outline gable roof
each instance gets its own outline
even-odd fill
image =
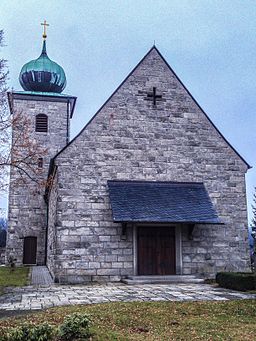
[[[197,183],[146,181],[126,181],[112,180],[107,182],[108,186],[112,211],[113,221],[117,223],[124,222],[135,222],[162,223],[217,224],[222,224],[213,206],[203,183]]]
[[[76,136],[64,147],[53,157],[53,160],[55,160],[57,156],[61,154],[64,150],[78,138],[94,119],[102,109],[112,98],[114,96],[127,80],[142,63],[153,50],[155,50],[169,69],[174,75],[178,81],[182,86],[184,89],[196,104],[205,116],[210,123],[218,133],[229,146],[245,164],[248,168],[249,169],[253,167],[248,164],[248,163],[237,151],[229,142],[223,135],[208,116],[189,91],[185,86],[162,55],[155,45],[154,45],[141,60],[133,69],[123,81],[110,96],[103,104],[99,109],[94,115]]]

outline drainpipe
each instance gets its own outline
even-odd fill
[[[46,210],[46,225],[45,240],[45,254],[44,265],[48,264],[47,263],[48,246],[48,222],[49,214],[49,210],[48,197],[46,200],[47,209]]]
[[[253,227],[252,230],[251,235],[253,238],[254,243],[253,252],[253,258],[254,262],[253,267],[254,265],[254,272],[256,276],[256,227]]]
[[[69,121],[70,105],[70,100],[68,100],[67,103],[67,131],[66,140],[66,144],[70,143],[69,142]]]

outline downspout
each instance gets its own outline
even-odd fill
[[[54,164],[54,159],[52,159],[50,160],[48,176],[47,181],[48,183],[47,183],[44,196],[44,200],[46,204],[47,207],[46,212],[46,222],[45,241],[45,252],[44,265],[47,265],[48,247],[48,233],[49,215],[49,196],[51,188],[50,189],[51,184],[50,184],[49,180],[52,175],[53,178],[55,174],[54,173],[55,169]]]
[[[67,131],[66,140],[66,144],[70,143],[69,142],[69,122],[70,106],[70,100],[68,100],[67,103]]]
[[[47,207],[46,214],[46,225],[45,242],[45,256],[44,265],[47,265],[48,248],[48,228],[49,212],[49,202],[47,197],[46,202]]]

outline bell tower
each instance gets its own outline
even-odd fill
[[[75,108],[76,97],[68,95],[62,93],[66,85],[66,77],[63,68],[48,57],[46,47],[46,27],[50,25],[44,21],[43,41],[42,52],[38,58],[30,61],[23,66],[20,73],[19,80],[23,90],[8,92],[8,98],[10,111],[14,122],[21,120],[21,124],[13,124],[12,137],[12,144],[18,148],[18,153],[26,158],[24,147],[28,141],[23,141],[17,144],[20,134],[20,129],[26,129],[30,133],[26,135],[30,143],[40,146],[38,153],[34,158],[38,170],[32,179],[23,174],[21,169],[15,165],[15,156],[12,148],[12,157],[14,161],[10,171],[9,202],[8,218],[9,222],[6,251],[6,260],[11,256],[16,259],[16,264],[45,264],[46,253],[47,209],[44,199],[45,186],[51,158],[69,143],[70,122]],[[22,174],[26,181],[19,181]]]

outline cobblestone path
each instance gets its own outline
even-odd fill
[[[125,302],[134,301],[193,301],[216,300],[220,301],[227,300],[256,298],[256,294],[249,294],[218,288],[205,284],[184,284],[140,285],[129,286],[122,284],[112,284],[99,285],[101,284],[78,286],[63,286],[57,285],[32,287],[32,286],[17,288],[8,288],[6,293],[0,297],[0,311],[7,310],[33,310],[42,309],[55,306],[79,304],[90,304],[108,302],[121,301]]]

